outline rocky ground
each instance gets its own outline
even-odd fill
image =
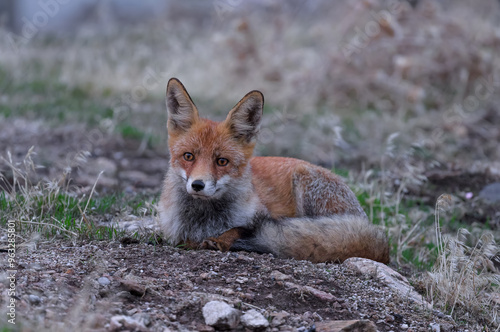
[[[209,318],[210,301],[222,301],[238,311],[228,311],[234,316],[232,326],[236,330],[295,331],[334,330],[332,320],[354,320],[369,330],[370,322],[376,325],[377,331],[450,331],[465,330],[455,324],[449,317],[431,309],[414,294],[398,273],[392,272],[392,277],[385,273],[387,269],[364,261],[349,260],[343,264],[315,264],[305,261],[287,260],[251,253],[225,253],[209,251],[188,251],[167,246],[138,243],[125,240],[118,242],[73,243],[61,241],[32,241],[17,248],[16,267],[16,331],[213,331],[214,327],[206,323],[224,328],[216,323],[225,317]],[[0,292],[5,295],[8,287],[7,283],[1,283]],[[216,315],[224,315],[224,310],[217,310]],[[1,253],[2,261],[6,260],[6,253]],[[6,305],[4,295],[2,307]]]

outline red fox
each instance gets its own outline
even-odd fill
[[[216,122],[200,117],[196,106],[180,81],[173,77],[168,83],[166,91],[168,141],[170,154],[170,165],[164,183],[159,206],[161,228],[170,243],[196,249],[241,250],[262,253],[271,253],[278,257],[319,262],[341,262],[350,257],[363,257],[385,263],[389,263],[389,245],[385,233],[371,224],[354,194],[340,177],[323,168],[298,159],[279,157],[252,157],[263,113],[264,98],[262,93],[254,90],[245,95],[232,109],[224,121]]]

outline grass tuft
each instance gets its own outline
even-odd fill
[[[58,179],[50,180],[45,179],[35,183],[31,183],[38,167],[33,161],[34,151],[31,147],[21,164],[13,162],[11,154],[7,152],[7,157],[0,157],[0,161],[7,165],[10,171],[8,175],[0,172],[0,185],[4,190],[0,192],[0,226],[5,228],[9,221],[15,221],[17,233],[20,238],[35,232],[48,238],[61,237],[73,240],[81,239],[92,240],[118,240],[129,235],[122,229],[117,226],[115,221],[121,217],[132,214],[145,216],[149,215],[153,216],[156,212],[154,201],[150,203],[142,197],[128,200],[129,204],[124,204],[127,199],[121,196],[107,196],[95,198],[95,184],[89,195],[77,195],[71,191],[70,182],[70,171],[69,167]],[[141,229],[133,234],[134,238],[148,241],[159,236],[152,231]],[[110,215],[106,223],[100,223],[105,215]],[[100,179],[98,175],[96,182]]]
[[[429,295],[434,303],[445,311],[450,313],[457,320],[461,320],[472,314],[480,318],[484,323],[498,325],[500,321],[498,304],[493,301],[494,294],[498,294],[500,282],[500,275],[494,264],[494,260],[500,253],[500,248],[495,242],[492,233],[484,233],[473,247],[466,244],[470,232],[465,229],[460,229],[454,237],[441,234],[440,219],[440,211],[444,211],[450,206],[452,199],[450,195],[444,194],[438,198],[435,210],[435,225],[437,242],[438,256],[436,263],[428,274],[427,289]]]

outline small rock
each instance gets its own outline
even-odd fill
[[[342,308],[342,306],[339,302],[335,301],[332,305],[332,306],[334,309],[338,309]]]
[[[239,277],[235,279],[235,282],[241,284],[248,282],[248,278],[246,277]]]
[[[500,182],[495,182],[487,185],[480,191],[479,196],[480,197],[492,203],[500,202]]]
[[[132,308],[134,309],[129,310],[126,312],[128,316],[131,316],[138,312],[138,309],[136,308]]]
[[[282,281],[286,280],[291,279],[291,276],[284,274],[276,270],[273,270],[270,275],[272,279],[278,281]]]
[[[348,321],[327,321],[319,322],[315,323],[316,331],[319,332],[339,332],[356,331],[373,332],[377,331],[376,325],[372,322],[367,320],[350,320]]]
[[[433,332],[440,332],[441,329],[439,324],[437,323],[432,323],[431,322],[430,327]]]
[[[453,325],[449,323],[445,323],[440,325],[440,330],[443,332],[448,332],[455,331],[455,329]]]
[[[28,296],[28,299],[31,304],[36,305],[40,304],[41,300],[40,297],[32,294]]]
[[[251,329],[263,329],[269,326],[269,323],[267,319],[260,313],[256,310],[252,309],[248,311],[241,317],[241,323],[242,321],[243,325]]]
[[[110,325],[109,326],[111,331],[120,331],[124,329],[127,329],[137,331],[147,331],[147,328],[140,322],[131,317],[126,316],[122,315],[116,315],[118,316],[113,316],[110,321]]]
[[[131,293],[130,291],[120,291],[115,294],[116,297],[122,299],[126,299],[132,301],[136,299]],[[106,294],[110,294],[107,292],[105,295],[107,296]]]
[[[99,279],[98,277],[98,282],[100,285],[105,286],[109,285],[111,283],[109,279],[106,277],[100,277]]]
[[[253,301],[255,298],[255,294],[253,293],[244,293],[240,295],[241,298],[245,300],[248,300]]]
[[[223,288],[222,291],[223,294],[227,296],[232,295],[236,294],[234,293],[236,292],[232,289],[228,288]]]
[[[308,320],[312,318],[312,313],[310,311],[306,311],[302,316],[304,320]]]
[[[401,326],[401,329],[408,329],[409,325],[408,327],[408,324],[401,324],[400,328]]]
[[[203,315],[206,324],[222,330],[233,329],[238,325],[240,318],[240,312],[232,307],[226,303],[221,301],[212,301],[207,303],[206,303],[202,310]]]
[[[212,332],[216,330],[211,326],[203,324],[197,324],[196,327],[196,331],[201,332]]]
[[[130,292],[130,294],[137,296],[142,296],[144,295],[146,291],[145,287],[131,280],[121,279],[120,278],[120,282],[123,288]]]
[[[335,301],[336,299],[333,295],[317,289],[310,286],[304,286],[300,285],[290,282],[284,282],[284,285],[289,288],[295,289],[301,293],[305,293],[310,294],[324,301]]]
[[[285,311],[280,311],[282,312],[273,313],[271,314],[272,320],[272,326],[276,327],[277,326],[283,325],[285,323],[285,319],[289,317],[290,315],[289,313]]]
[[[447,316],[438,310],[433,310],[432,313],[439,318],[444,318]]]
[[[254,258],[245,256],[246,255],[239,255],[237,258],[237,260],[248,262],[251,262],[255,260]]]
[[[149,326],[151,323],[151,319],[149,314],[141,312],[142,313],[137,313],[133,314],[132,318],[139,322],[145,326]]]

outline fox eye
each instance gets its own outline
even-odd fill
[[[193,161],[195,158],[193,154],[188,152],[187,152],[183,154],[184,159],[187,161]]]
[[[218,158],[217,161],[216,160],[218,166],[226,166],[229,162],[229,160],[224,158]]]

